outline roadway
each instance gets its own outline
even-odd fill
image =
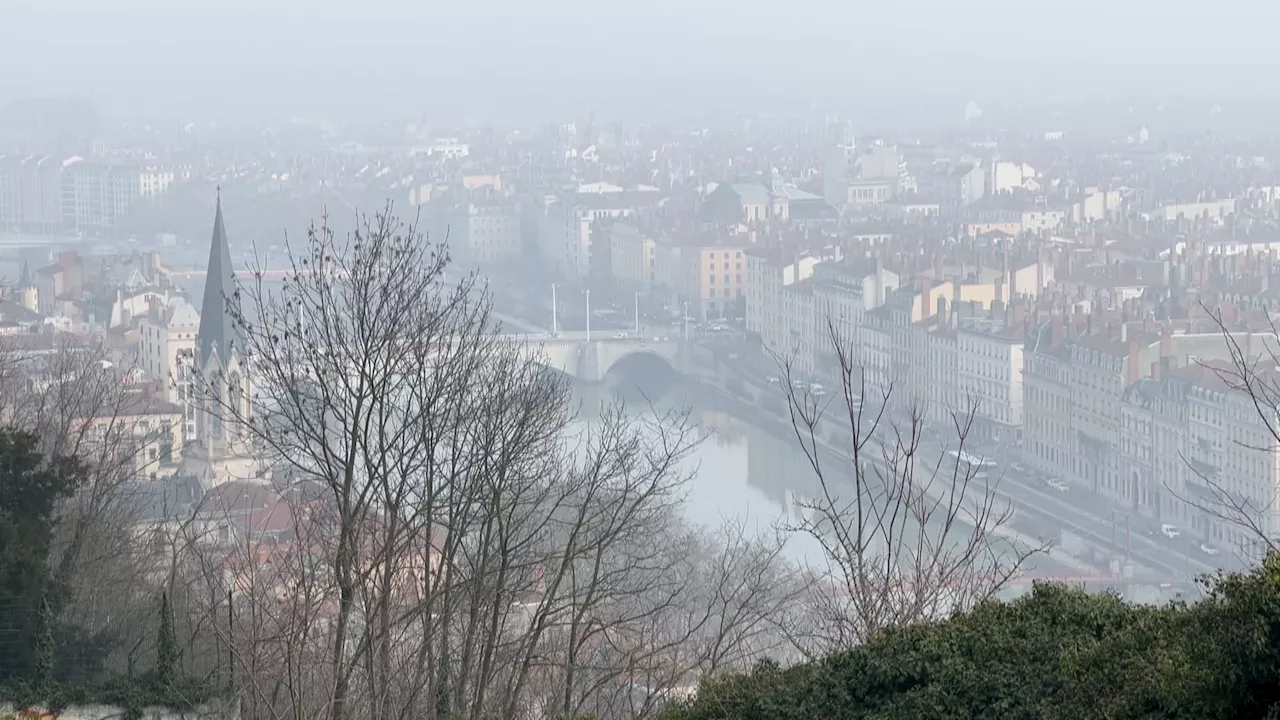
[[[668,342],[679,337],[678,333],[672,334],[669,329],[642,325],[641,332],[635,333],[634,328],[623,331],[613,329],[561,331],[556,333],[550,333],[547,329],[516,317],[494,311],[490,315],[500,323],[504,331],[515,331],[503,333],[511,337],[532,342],[539,342],[556,340],[581,342],[597,341],[647,343],[652,342]]]

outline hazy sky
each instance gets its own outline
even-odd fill
[[[1199,96],[1245,91],[1253,81],[1272,93],[1280,60],[1273,29],[1280,26],[1280,4],[1267,0],[1071,0],[1059,3],[1042,0],[682,0],[463,0],[449,3],[426,0],[0,0],[0,96],[90,93],[113,111],[172,114],[381,116],[496,119],[505,114],[608,113],[637,108],[838,104],[861,91],[1018,95],[1148,89]]]

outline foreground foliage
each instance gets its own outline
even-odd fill
[[[1029,595],[1011,603],[989,602],[948,621],[888,631],[862,647],[788,669],[765,663],[750,674],[704,679],[695,700],[667,711],[669,720],[795,720],[819,718],[1262,718],[1280,709],[1280,556],[1272,555],[1257,571],[1213,577],[1206,598],[1192,605],[1175,603],[1162,607],[1135,606],[1109,595],[1092,595],[1057,585],[1040,585]]]
[[[223,689],[205,681],[181,676],[171,607],[166,595],[160,603],[155,666],[146,672],[115,675],[105,672],[101,662],[107,645],[118,640],[108,633],[92,632],[67,620],[63,612],[68,589],[58,579],[49,558],[60,519],[57,506],[83,486],[88,473],[85,463],[74,457],[47,458],[40,450],[37,436],[29,432],[0,427],[0,704],[10,703],[18,707],[42,707],[55,712],[74,705],[112,705],[122,708],[128,718],[140,717],[143,708],[159,706],[186,710],[214,700]]]

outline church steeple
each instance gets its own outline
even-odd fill
[[[201,309],[201,318],[196,341],[197,360],[201,369],[206,366],[211,356],[217,354],[220,363],[228,363],[232,352],[243,352],[243,335],[239,332],[232,313],[240,311],[233,274],[234,273],[224,221],[219,187],[210,250],[205,279],[205,285]]]

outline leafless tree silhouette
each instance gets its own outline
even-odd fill
[[[954,434],[953,455],[925,448],[925,411],[919,401],[896,402],[899,387],[871,388],[851,343],[829,322],[826,339],[842,380],[837,397],[815,396],[802,385],[791,360],[781,359],[792,428],[817,481],[814,497],[797,501],[802,519],[789,521],[786,529],[814,539],[824,555],[811,570],[814,580],[809,593],[810,612],[798,615],[792,631],[796,643],[814,656],[860,644],[884,629],[940,617],[995,596],[1043,546],[1025,547],[1000,537],[1013,512],[998,493],[998,479],[960,458],[972,428],[977,403],[950,413]]]

